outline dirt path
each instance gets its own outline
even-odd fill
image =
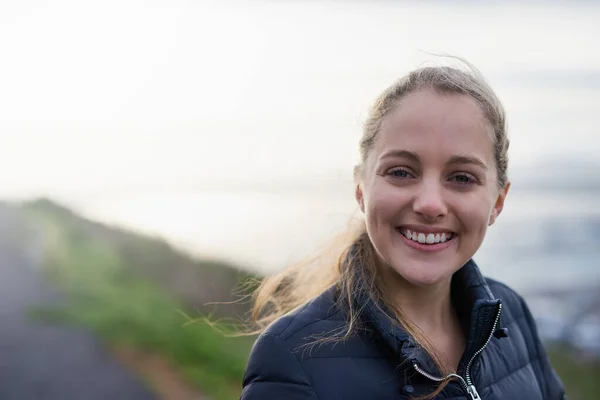
[[[151,400],[156,398],[141,379],[137,378],[109,354],[107,350],[87,331],[70,327],[49,325],[37,322],[29,315],[31,309],[37,305],[59,304],[62,300],[61,296],[44,282],[39,270],[39,250],[34,238],[25,238],[21,219],[9,208],[0,204],[0,399],[5,400],[88,400],[103,399]]]

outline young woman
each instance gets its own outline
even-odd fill
[[[566,399],[563,386],[549,362],[529,310],[522,297],[502,283],[484,278],[472,258],[484,239],[487,230],[501,213],[509,188],[507,172],[509,142],[505,128],[505,114],[499,99],[474,68],[426,67],[413,71],[383,92],[370,111],[360,143],[360,163],[355,168],[355,197],[365,220],[340,254],[338,261],[329,265],[298,266],[264,281],[257,294],[253,318],[264,330],[252,349],[243,383],[242,400],[321,400],[429,398],[558,400]]]

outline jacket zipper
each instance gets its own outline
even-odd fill
[[[475,358],[484,351],[491,340],[498,324],[502,307],[501,302],[498,306],[498,311],[491,331],[485,343],[478,351],[473,354],[467,365],[465,372],[465,378],[457,374],[450,374],[445,377],[437,377],[430,374],[421,369],[419,365],[415,362],[413,362],[414,369],[419,373],[429,379],[437,382],[441,382],[455,377],[461,384],[472,400],[479,400],[481,399],[471,379],[470,373],[470,369]]]

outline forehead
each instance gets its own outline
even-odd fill
[[[477,156],[487,163],[493,162],[492,128],[478,103],[470,96],[459,94],[441,94],[429,88],[406,95],[398,104],[384,119],[374,147],[374,153],[381,155],[389,150],[407,150],[419,153],[421,157],[428,155],[439,156],[451,156],[456,154]]]

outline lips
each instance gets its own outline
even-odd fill
[[[400,228],[399,230],[402,235],[406,238],[418,243],[425,244],[432,244],[443,243],[452,239],[456,235],[451,232],[421,232],[405,228]]]
[[[448,230],[425,227],[411,226],[409,227],[399,227],[395,229],[406,245],[417,250],[425,252],[439,252],[452,246],[458,236],[457,234]]]

